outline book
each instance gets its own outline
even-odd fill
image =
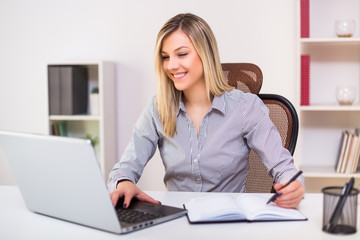
[[[57,123],[53,123],[51,126],[52,131],[52,135],[59,136],[58,127]]]
[[[340,173],[345,173],[346,169],[347,166],[350,159],[351,151],[353,145],[354,135],[353,133],[349,132],[349,135],[347,141],[344,157],[341,168]]]
[[[62,115],[83,114],[87,114],[88,102],[88,71],[86,67],[82,66],[59,66],[53,65],[48,67],[49,108],[50,115]]]
[[[67,115],[80,114],[86,114],[88,105],[88,81],[87,68],[80,66],[63,66],[60,68],[61,86],[61,102],[60,106],[61,110],[61,114]]]
[[[343,132],[344,136],[342,139],[341,153],[340,154],[339,158],[337,162],[336,171],[337,173],[341,173],[341,170],[343,163],[346,150],[349,136],[349,132],[347,131],[345,131]]]
[[[48,68],[48,88],[49,96],[48,94],[49,100],[49,114],[52,115],[56,115],[61,114],[60,104],[61,100],[60,76],[60,67],[50,66]]]
[[[358,139],[357,141],[355,153],[353,158],[351,172],[354,173],[357,171],[358,163],[359,163],[360,153],[360,129],[358,128],[356,128],[355,131],[355,135]]]
[[[310,104],[310,56],[308,55],[301,55],[301,100],[300,104],[303,106],[309,106]]]
[[[335,172],[339,171],[337,169],[339,165],[340,159],[342,157],[343,153],[343,149],[344,139],[346,135],[346,133],[347,132],[343,131],[342,132],[339,144],[338,151],[335,164]]]
[[[65,121],[60,121],[62,122],[57,122],[53,123],[51,127],[52,129],[52,135],[61,136],[66,136],[68,135],[67,130],[67,122]]]
[[[196,198],[192,198],[188,203],[184,204],[184,208],[188,210],[187,215],[190,223],[200,223],[223,222],[232,222],[236,221],[243,222],[270,221],[304,221],[308,218],[302,214],[299,210],[295,209],[282,208],[274,204],[275,203],[266,204],[270,197],[256,194],[242,194],[235,198],[228,195],[220,194],[214,195]]]
[[[349,153],[345,168],[345,173],[352,173],[353,171],[353,167],[355,159],[355,155],[357,150],[358,141],[359,139],[358,135],[354,134],[352,134],[352,139],[350,144]]]
[[[356,162],[355,171],[353,172],[360,172],[360,159],[359,157],[357,164]]]
[[[335,172],[340,173],[353,173],[359,171],[360,169],[358,169],[360,160],[360,129],[357,127],[353,133],[348,130],[343,131],[340,139],[337,157],[335,165]]]
[[[309,0],[301,0],[300,5],[300,11],[301,11],[300,15],[301,19],[301,38],[309,38],[310,34],[310,15],[309,11],[310,7]]]

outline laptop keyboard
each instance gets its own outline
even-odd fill
[[[131,209],[118,208],[116,211],[118,216],[119,220],[128,223],[138,223],[151,220],[156,218],[160,216],[160,215],[150,213]]]

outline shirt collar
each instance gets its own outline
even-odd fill
[[[215,96],[212,103],[212,107],[210,108],[215,109],[219,111],[224,115],[225,113],[225,94],[227,93],[223,93],[223,94],[219,96]]]
[[[180,111],[180,110],[184,112],[186,112],[186,111],[183,101],[183,93],[181,92],[179,100],[179,107],[177,115],[179,115]]]
[[[215,109],[222,113],[223,114],[225,114],[225,93],[221,94],[223,95],[218,96],[214,96],[213,103],[212,101],[212,106],[210,107],[209,112],[213,109]],[[180,94],[179,103],[179,109],[177,115],[180,113],[180,110],[184,112],[186,112],[186,110],[183,101],[183,94]]]

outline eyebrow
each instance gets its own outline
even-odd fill
[[[181,46],[177,48],[173,51],[177,51],[183,48],[190,48],[186,46]],[[162,54],[166,54],[166,52],[165,51],[161,51]]]

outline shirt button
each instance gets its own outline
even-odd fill
[[[200,182],[201,179],[200,178],[196,178],[196,181],[199,182]]]
[[[192,160],[196,163],[198,162],[198,159],[196,159]]]

